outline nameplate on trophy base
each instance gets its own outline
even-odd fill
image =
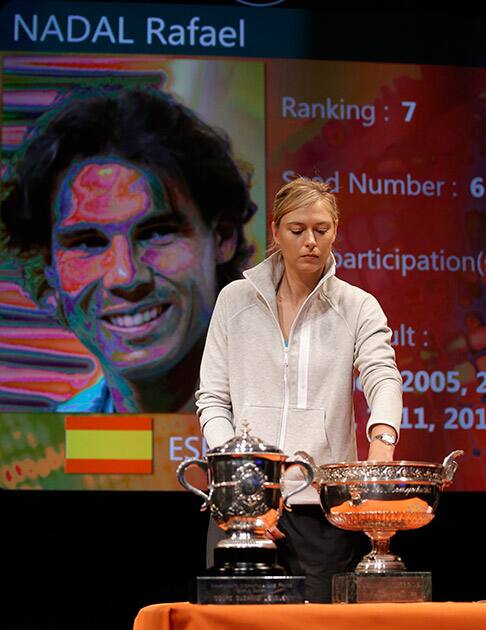
[[[304,603],[305,577],[297,576],[266,576],[203,576],[197,577],[197,604],[287,604]]]
[[[377,573],[373,574],[359,573],[345,573],[333,575],[332,584],[332,603],[339,603],[408,602],[406,603],[431,601],[432,593],[431,572],[403,572]]]

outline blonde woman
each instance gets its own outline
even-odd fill
[[[399,432],[402,408],[402,382],[391,343],[391,331],[378,301],[370,294],[337,278],[333,250],[339,222],[338,205],[328,185],[305,178],[297,178],[281,188],[275,196],[272,226],[274,253],[260,264],[244,273],[245,279],[231,282],[219,295],[209,329],[201,366],[200,387],[195,397],[202,430],[211,449],[238,434],[240,422],[248,419],[253,434],[280,448],[291,457],[298,449],[308,452],[318,464],[357,460],[357,455],[353,401],[353,368],[358,369],[370,412],[366,429],[369,442],[368,460],[392,461]],[[330,601],[331,574],[352,569],[359,556],[359,540],[354,533],[342,531],[328,524],[318,504],[318,495],[312,487],[293,497],[293,511],[282,515],[277,527],[267,534],[277,542],[280,563],[292,574],[306,575],[306,599],[316,602]],[[209,548],[213,543],[215,525],[210,525]],[[289,491],[298,480],[289,480],[285,485]]]

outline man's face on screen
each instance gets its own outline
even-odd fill
[[[104,366],[122,372],[127,378],[163,374],[182,359],[206,330],[216,297],[216,239],[214,231],[205,224],[193,200],[177,184],[171,185],[170,197],[161,181],[148,169],[114,158],[94,158],[72,166],[64,176],[55,194],[52,256],[51,265],[46,272],[68,325],[86,347],[96,355]]]

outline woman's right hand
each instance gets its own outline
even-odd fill
[[[277,526],[273,526],[270,528],[266,528],[265,533],[266,537],[273,541],[275,541],[281,539],[285,537],[285,534],[280,530],[279,530]]]

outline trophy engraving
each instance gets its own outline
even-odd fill
[[[256,516],[264,514],[267,508],[264,499],[264,484],[269,480],[253,462],[248,462],[238,467],[233,475],[235,494],[235,499],[228,509],[228,513],[236,515],[241,514],[252,516]]]

